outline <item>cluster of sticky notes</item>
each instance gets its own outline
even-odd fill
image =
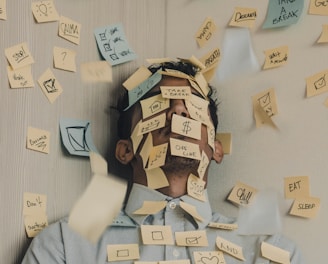
[[[34,237],[43,229],[48,226],[48,221],[46,212],[47,204],[47,198],[45,195],[41,194],[25,192],[23,199],[23,211],[24,221],[26,232],[29,237]]]
[[[285,199],[294,199],[293,204],[289,213],[292,215],[307,218],[314,218],[318,213],[320,206],[320,199],[316,197],[312,197],[310,193],[310,181],[308,176],[294,176],[290,177],[286,177],[284,182],[285,184]]]

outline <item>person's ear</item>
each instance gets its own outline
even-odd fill
[[[115,156],[118,161],[125,165],[129,163],[134,157],[132,142],[129,140],[122,139],[117,142],[116,147]]]
[[[213,152],[213,157],[211,158],[217,162],[215,163],[221,163],[224,156],[223,148],[221,142],[217,140],[215,140],[214,144],[215,148]]]

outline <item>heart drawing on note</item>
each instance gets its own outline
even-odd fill
[[[215,256],[211,256],[213,257],[208,258],[210,257],[203,257],[199,260],[201,260],[201,263],[208,264],[219,264],[219,258]]]

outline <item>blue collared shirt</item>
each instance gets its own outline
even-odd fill
[[[225,253],[224,257],[227,264],[245,263],[250,264],[269,264],[270,261],[262,257],[260,248],[262,240],[290,252],[291,264],[300,264],[304,263],[296,246],[289,240],[281,235],[261,236],[241,236],[235,231],[217,229],[208,227],[209,222],[222,223],[234,223],[235,219],[225,217],[217,213],[213,213],[208,201],[202,202],[187,195],[177,198],[173,198],[166,196],[161,193],[138,184],[134,184],[124,210],[106,230],[95,246],[70,229],[65,219],[51,225],[40,233],[33,241],[23,260],[23,264],[48,263],[46,264],[59,263],[75,264],[80,263],[107,263],[107,245],[128,244],[139,244],[140,261],[149,261],[178,260],[187,259],[194,263],[193,252],[198,251],[217,251],[216,240],[218,236],[242,247],[245,261],[241,261]],[[140,225],[170,225],[173,233],[183,231],[206,230],[208,246],[203,247],[188,247],[173,245],[143,245]],[[148,215],[137,215],[133,213],[142,207],[144,201],[167,201],[166,208],[156,213]],[[195,219],[180,207],[181,201],[194,206],[201,217],[202,221]],[[134,259],[127,261],[111,262],[121,264],[134,263]]]

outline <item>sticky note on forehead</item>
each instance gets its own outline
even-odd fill
[[[186,99],[190,97],[191,95],[191,90],[190,86],[160,86],[161,91],[163,98],[176,99]]]

